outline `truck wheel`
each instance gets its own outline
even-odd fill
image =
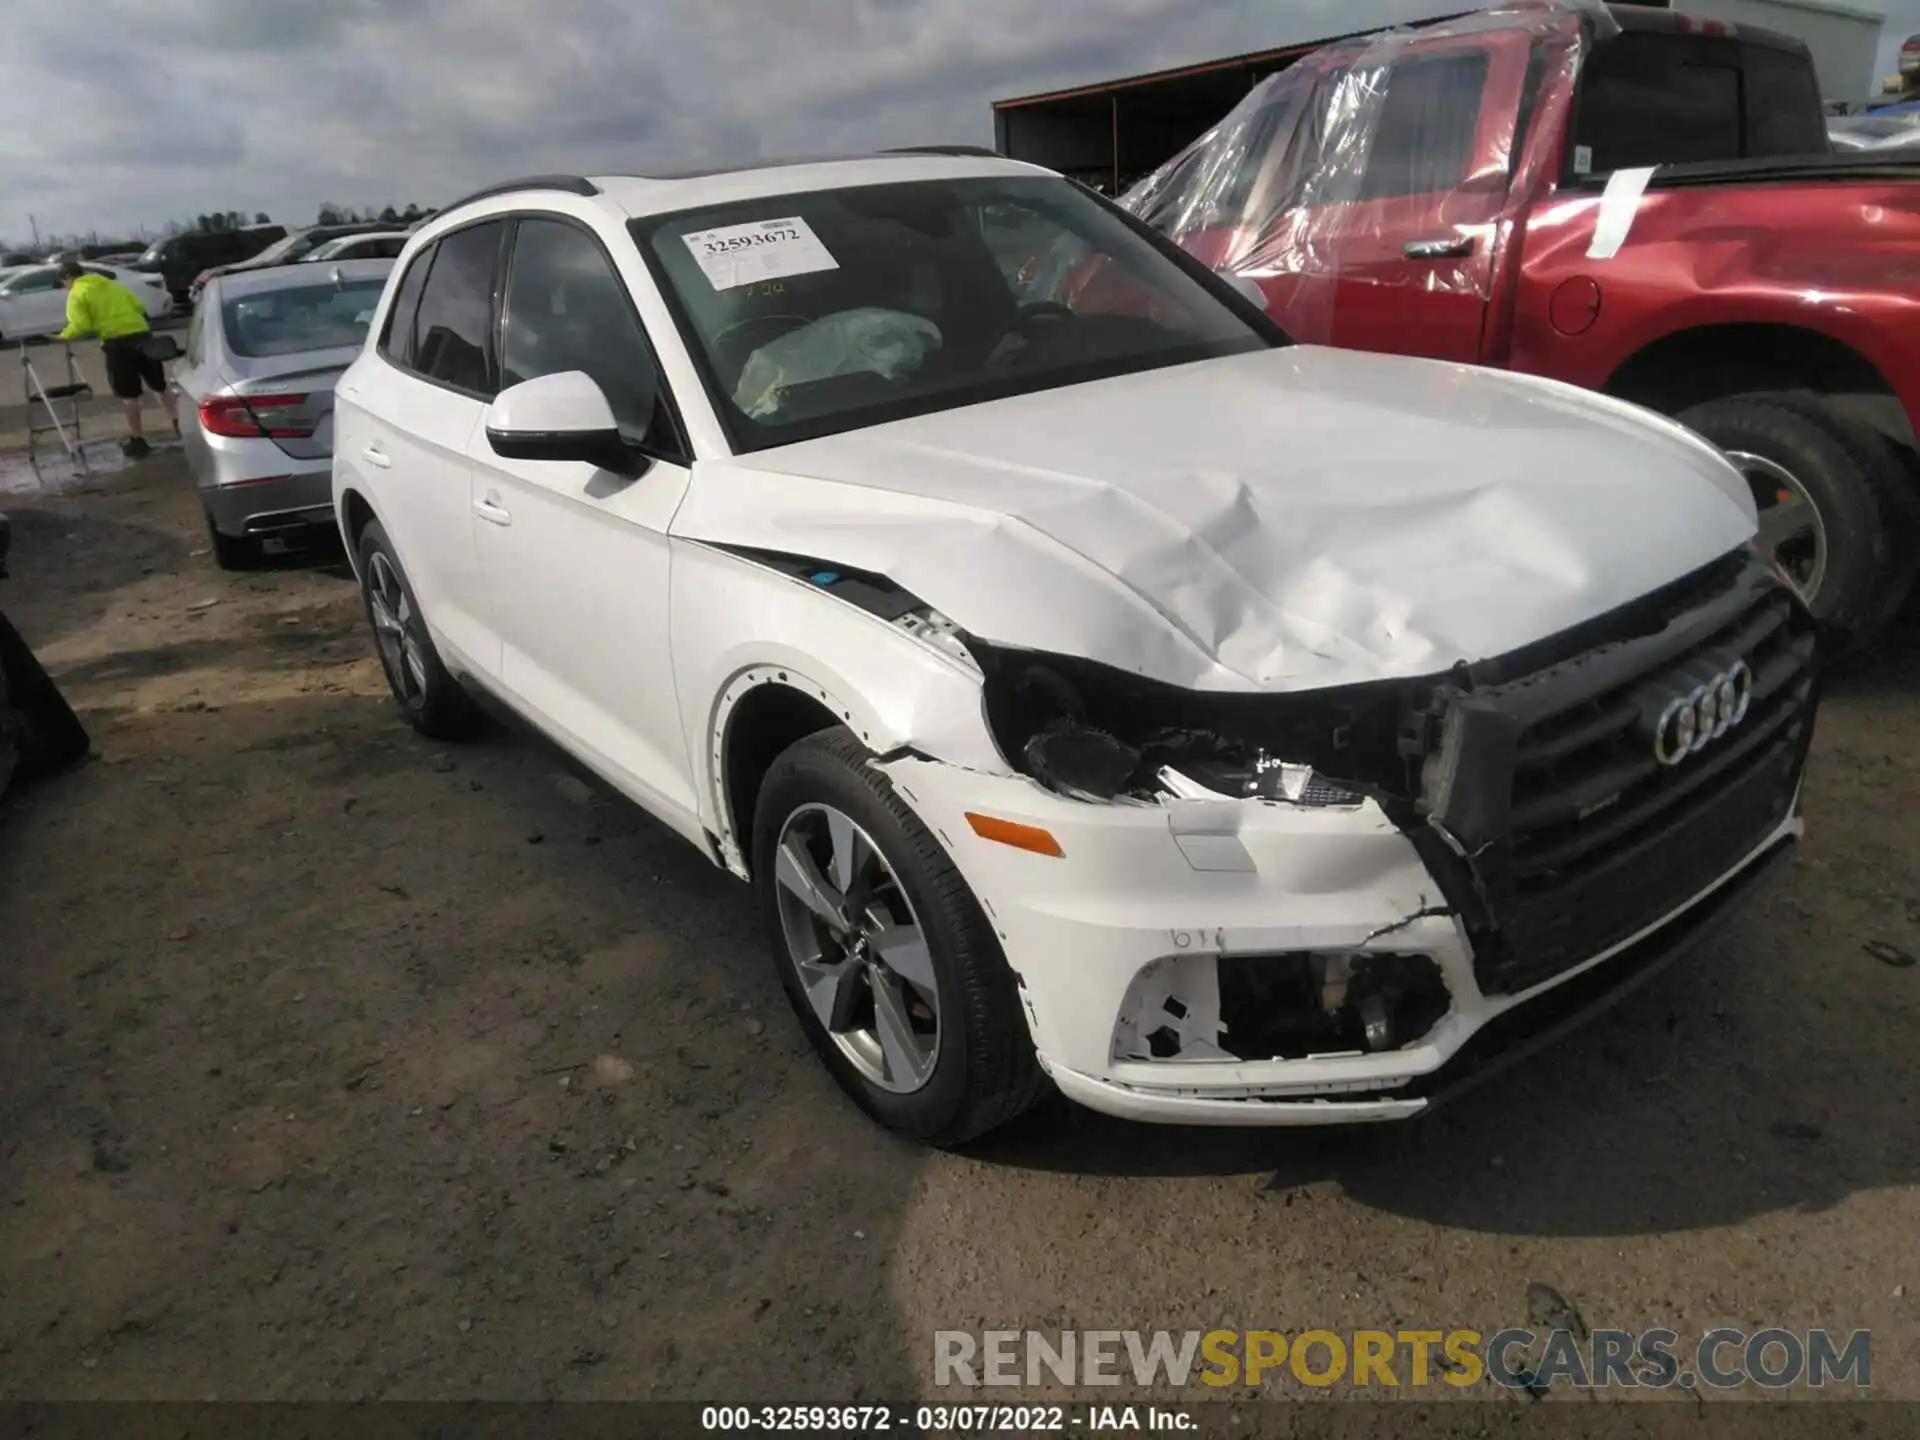
[[[1838,653],[1866,644],[1900,604],[1911,577],[1903,585],[1893,543],[1898,513],[1897,487],[1903,483],[1896,460],[1880,438],[1852,424],[1814,397],[1769,393],[1727,398],[1693,407],[1675,417],[1725,451],[1753,491],[1762,542],[1799,589]]]
[[[782,985],[810,1042],[842,1089],[871,1117],[899,1134],[938,1145],[956,1145],[1005,1123],[1029,1108],[1046,1090],[1008,964],[981,907],[940,845],[870,762],[872,756],[845,730],[831,730],[800,740],[776,759],[760,788],[754,823],[754,873]]]

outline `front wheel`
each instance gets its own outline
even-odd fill
[[[1010,970],[981,907],[941,846],[870,762],[873,757],[845,730],[830,730],[799,741],[775,760],[760,790],[754,824],[754,872],[782,985],[809,1040],[841,1088],[871,1117],[901,1135],[939,1145],[956,1145],[1003,1124],[1029,1108],[1046,1090]]]
[[[1903,474],[1881,438],[1852,424],[1816,398],[1785,394],[1755,394],[1714,401],[1682,411],[1676,418],[1718,446],[1745,478],[1755,500],[1761,541],[1791,580],[1842,652],[1870,640],[1900,604],[1909,582],[1894,546]]]

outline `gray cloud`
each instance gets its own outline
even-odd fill
[[[214,209],[266,210],[284,221],[307,221],[319,201],[436,203],[490,180],[526,171],[673,168],[754,157],[855,150],[936,140],[989,141],[991,99],[1460,9],[1458,0],[919,0],[225,0],[8,0],[0,51],[0,235],[24,235],[30,213],[45,231],[120,230]],[[1889,46],[1920,23],[1920,0],[1890,0]]]

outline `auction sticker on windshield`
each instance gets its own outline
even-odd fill
[[[715,290],[726,290],[754,282],[838,269],[836,261],[802,217],[789,217],[689,233],[683,239]]]

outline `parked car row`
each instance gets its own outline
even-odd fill
[[[157,276],[177,304],[188,304],[192,282],[207,268],[248,260],[287,235],[286,227],[273,223],[225,231],[188,231],[155,241],[140,257],[133,267]]]
[[[66,289],[61,285],[58,265],[35,265],[0,271],[0,344],[58,334],[66,325]],[[151,317],[163,317],[172,312],[174,303],[161,278],[150,273],[90,263],[85,268],[92,273],[106,276],[129,286],[141,300]]]
[[[394,234],[391,226],[378,223],[355,222],[348,224],[316,226],[283,234],[271,244],[246,258],[209,266],[196,275],[188,289],[188,299],[196,304],[206,284],[217,276],[296,263],[307,258],[322,247],[345,237],[366,237]],[[395,254],[398,250],[387,246]]]

